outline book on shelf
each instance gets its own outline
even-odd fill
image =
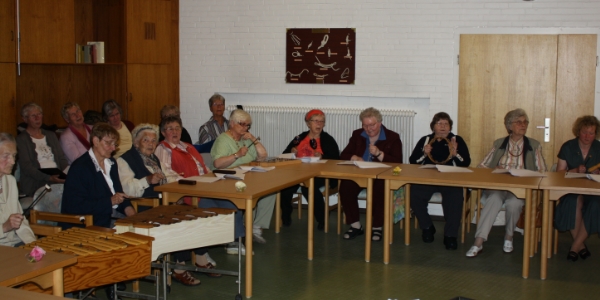
[[[93,63],[105,63],[105,59],[104,42],[100,41],[92,41],[86,43],[91,46],[92,50],[90,51],[93,53],[92,58]]]
[[[87,45],[76,44],[76,63],[105,63],[104,50],[104,42],[87,42]]]

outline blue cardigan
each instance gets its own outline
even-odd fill
[[[93,215],[93,226],[110,227],[111,222],[112,208],[111,197],[113,195],[102,173],[96,169],[89,152],[87,152],[73,162],[69,170],[65,184],[62,200],[61,212],[68,214],[88,214]],[[111,167],[110,174],[115,192],[123,192],[118,173],[118,167],[114,158],[110,158],[113,163]],[[124,209],[131,205],[130,200],[124,200],[116,210],[124,214]],[[60,224],[65,229],[76,226],[72,224]]]

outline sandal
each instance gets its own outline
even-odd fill
[[[381,241],[382,239],[382,229],[372,229],[372,238],[371,236],[372,241]]]
[[[175,280],[186,286],[195,286],[201,284],[200,280],[197,279],[190,274],[189,271],[185,271],[181,273],[179,273],[173,272],[172,277]]]
[[[343,237],[343,238],[347,240],[351,240],[364,233],[364,231],[361,225],[361,228],[356,228],[350,227],[346,232]]]

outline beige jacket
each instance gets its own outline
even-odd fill
[[[5,223],[12,213],[22,213],[23,210],[18,199],[19,194],[15,178],[11,175],[5,175],[0,178],[0,182],[2,187],[2,191],[0,194],[0,225]],[[7,246],[13,246],[21,242],[28,243],[35,241],[36,238],[28,223],[27,219],[24,219],[19,229],[10,231],[5,233],[0,229],[0,245]]]

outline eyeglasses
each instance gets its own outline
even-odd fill
[[[377,126],[378,122],[371,124],[367,124],[363,123],[362,126],[364,128],[375,128]]]
[[[168,127],[164,130],[169,131],[173,131],[177,132],[182,131],[182,128],[178,126],[176,127]]]
[[[212,106],[217,107],[223,107],[225,106],[224,103],[220,103],[216,102],[212,104]]]
[[[243,127],[247,127],[248,131],[249,130],[251,129],[251,125],[253,124],[249,123],[238,122],[239,125]]]
[[[113,141],[108,141],[103,139],[101,140],[106,146],[111,147],[115,147],[115,148],[119,146],[119,144],[117,142]]]
[[[512,123],[517,125],[519,126],[523,126],[523,125],[527,126],[529,123],[529,121],[525,120],[523,121],[519,120],[517,121],[513,121]]]
[[[323,120],[310,120],[310,122],[312,122],[316,124],[325,124],[325,121]]]
[[[447,122],[445,122],[439,121],[435,124],[441,127],[448,127],[451,125]]]

